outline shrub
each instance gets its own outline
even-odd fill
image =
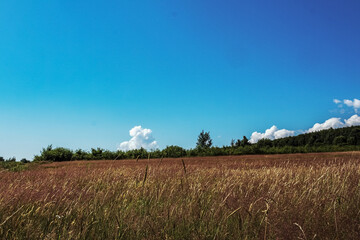
[[[52,149],[52,145],[50,145],[45,149],[44,147],[43,150],[41,152],[40,156],[36,156],[34,157],[34,161],[51,161],[56,162],[67,161],[71,161],[72,159],[73,153],[71,150],[64,148],[60,147],[58,148]]]
[[[77,149],[77,151],[76,149],[72,156],[72,160],[90,160],[92,158],[91,154],[86,151],[85,151],[81,149]]]
[[[92,159],[100,160],[98,159],[103,159],[103,156],[102,155],[104,151],[104,149],[99,148],[95,149],[93,148],[91,149]]]
[[[108,150],[104,150],[101,155],[102,157],[102,159],[111,160],[116,159],[114,158],[118,157],[119,153],[118,155],[117,152],[113,152]]]
[[[25,158],[23,158],[19,161],[22,163],[29,163],[30,161]]]
[[[10,157],[12,158],[9,158],[5,161],[8,162],[15,162],[16,160],[16,158],[14,157]]]
[[[174,157],[172,158],[182,157],[186,156],[186,150],[181,147],[172,145],[173,146],[168,146],[162,151],[164,156],[167,157]]]

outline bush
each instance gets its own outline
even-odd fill
[[[207,154],[211,156],[218,156],[227,155],[225,150],[223,149],[225,148],[216,147],[212,147],[211,149],[210,147],[210,152],[209,150]]]
[[[171,157],[175,158],[182,157],[186,156],[186,150],[181,147],[172,145],[173,146],[168,146],[162,151],[164,156],[167,157]]]
[[[71,150],[64,148],[60,147],[58,148],[52,149],[52,145],[50,145],[45,149],[44,147],[43,149],[40,156],[36,156],[34,157],[34,161],[51,161],[56,162],[67,161],[71,161],[73,156],[73,152]]]
[[[91,149],[92,159],[100,160],[98,159],[103,159],[102,155],[104,150],[104,149],[99,148],[95,149],[93,148]]]
[[[92,158],[91,154],[81,149],[77,149],[77,151],[76,149],[72,156],[72,160],[88,160],[92,159]]]
[[[104,150],[101,155],[102,157],[102,159],[109,160],[113,160],[118,157],[119,153],[118,155],[117,152],[113,152],[108,150]]]
[[[28,168],[28,164],[25,164],[21,162],[11,161],[1,161],[0,164],[0,169],[5,169],[9,171],[17,172],[19,171],[26,170]]]
[[[19,161],[22,163],[29,163],[30,161],[25,158],[24,158]]]
[[[5,161],[8,162],[15,162],[16,160],[16,158],[14,157],[10,157],[12,158],[9,158]]]

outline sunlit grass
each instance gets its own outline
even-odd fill
[[[289,155],[190,159],[164,159],[121,161],[79,162],[46,164],[30,170],[21,172],[0,172],[0,239],[7,239],[360,239],[360,179],[359,154],[343,153],[341,154],[328,154]]]

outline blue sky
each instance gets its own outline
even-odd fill
[[[349,110],[343,113],[338,110],[332,99],[350,99],[359,98],[360,82],[360,1],[275,1],[196,1],[192,0],[172,1],[159,0],[145,1],[82,1],[78,0],[44,1],[0,1],[0,156],[11,156],[31,158],[47,145],[89,149],[96,146],[116,151],[120,143],[130,139],[129,130],[139,125],[150,129],[160,148],[170,145],[177,145],[187,148],[195,147],[197,136],[202,129],[210,132],[215,144],[220,146],[229,144],[232,138],[249,137],[253,131],[264,131],[273,125],[288,129],[307,129],[332,117],[348,118],[354,113]]]

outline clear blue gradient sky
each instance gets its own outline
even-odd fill
[[[115,150],[122,141],[129,140],[129,130],[137,124],[151,129],[161,149],[167,145],[177,145],[187,148],[195,147],[196,137],[202,129],[210,132],[216,145],[228,145],[232,138],[249,137],[253,131],[263,131],[275,123],[279,128],[296,129],[306,129],[331,117],[349,117],[351,113],[340,114],[331,100],[358,97],[360,88],[360,1],[307,0],[301,1],[237,1],[192,0],[110,1],[79,0],[27,1],[0,1],[0,156],[8,157],[13,156],[31,158],[47,145],[88,149],[98,147]]]

